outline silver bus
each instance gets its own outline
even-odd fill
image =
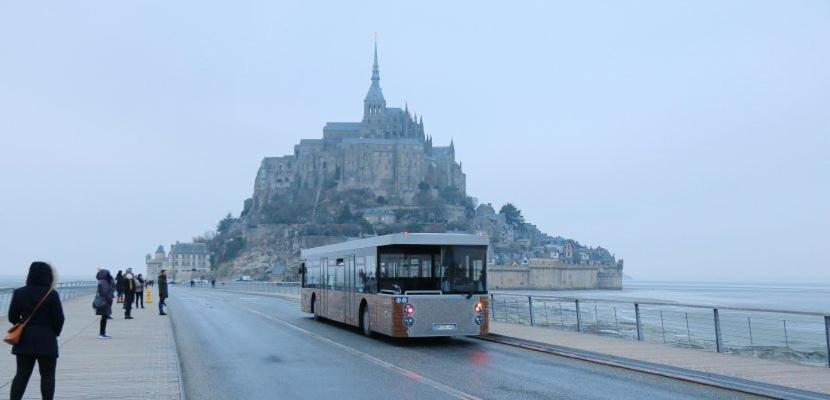
[[[469,234],[423,233],[401,233],[368,238],[301,250],[302,263],[300,270],[302,277],[301,302],[303,311],[327,319],[359,327],[367,335],[378,333],[394,337],[459,336],[482,335],[488,334],[487,256],[488,237]]]

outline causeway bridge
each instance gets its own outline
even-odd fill
[[[625,309],[615,310],[617,330],[609,329],[612,319],[598,308],[569,314],[570,300],[494,295],[490,338],[424,339],[401,341],[381,337],[367,338],[353,328],[317,320],[299,310],[297,284],[255,283],[217,283],[216,287],[171,285],[168,316],[158,316],[156,300],[133,312],[134,320],[125,320],[116,306],[108,329],[113,340],[97,340],[97,320],[90,306],[94,289],[91,283],[72,283],[61,289],[67,321],[60,343],[56,399],[320,399],[333,398],[476,399],[830,399],[830,370],[818,350],[816,358],[800,362],[774,357],[760,358],[745,354],[723,354],[736,344],[728,318],[712,321],[719,326],[714,351],[703,346],[693,346],[695,335],[709,335],[703,328],[686,327],[688,338],[681,338],[682,324],[673,327],[669,314],[676,305],[665,305],[662,331],[645,321],[657,305],[638,304],[632,318]],[[0,357],[0,399],[8,398],[8,386],[15,368],[12,356]],[[786,339],[788,348],[803,345],[808,330],[791,327]],[[773,339],[757,319],[752,341]],[[33,375],[25,398],[39,398],[37,373]],[[633,338],[626,327],[634,317]],[[0,292],[0,303],[7,301],[8,293]],[[618,335],[590,334],[614,330]],[[814,336],[822,337],[828,333],[820,328]],[[662,335],[679,341],[660,340]],[[576,317],[576,327],[567,321]]]

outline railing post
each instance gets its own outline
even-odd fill
[[[825,328],[826,346],[827,350],[827,360],[828,368],[830,368],[830,316],[824,316]]]
[[[687,340],[689,345],[691,345],[691,337],[689,323],[688,316],[688,312],[685,313],[685,322],[687,330]]]
[[[722,348],[721,340],[722,342],[721,333],[720,323],[719,316],[719,311],[715,308],[713,312],[715,331],[716,351],[720,354]]]
[[[581,332],[581,325],[580,310],[579,301],[580,300],[576,299],[574,300],[575,304],[576,314],[576,318],[577,332]]]
[[[533,303],[532,296],[528,296],[529,313],[530,317],[530,325],[532,326],[534,325],[533,310]]]
[[[490,297],[490,305],[491,313],[493,321],[496,321],[495,306],[494,296],[491,292]]]
[[[639,305],[640,304],[636,303],[634,304],[635,308],[635,315],[636,329],[637,339],[638,341],[642,341],[641,325],[641,321]]]

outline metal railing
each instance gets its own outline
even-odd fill
[[[216,289],[221,289],[239,291],[267,293],[272,293],[296,297],[300,296],[300,282],[271,282],[249,281],[234,281],[232,282],[216,282]],[[196,283],[196,287],[205,287],[210,288],[210,283]],[[182,286],[189,286],[189,283],[186,283]]]
[[[70,282],[60,282],[56,285],[55,289],[59,294],[62,301],[84,295],[94,294],[97,288],[97,281],[72,281]],[[0,316],[5,316],[8,311],[14,289],[15,288],[0,288]]]
[[[626,302],[598,299],[497,294],[491,294],[491,316],[494,321],[562,329],[679,346],[728,353],[745,354],[763,358],[794,361],[803,364],[830,367],[830,315],[807,312],[781,310],[709,306],[654,302]]]

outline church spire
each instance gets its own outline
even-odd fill
[[[373,83],[373,85],[378,84],[379,80],[380,80],[379,75],[379,69],[377,53],[377,40],[375,37],[374,46],[374,57],[372,73],[372,77],[371,79]]]
[[[375,131],[372,135],[382,134],[380,127],[386,108],[386,103],[379,82],[379,68],[377,52],[377,39],[375,39],[374,46],[374,54],[372,71],[371,84],[367,94],[364,100],[364,122],[372,122],[376,126],[371,130]]]

